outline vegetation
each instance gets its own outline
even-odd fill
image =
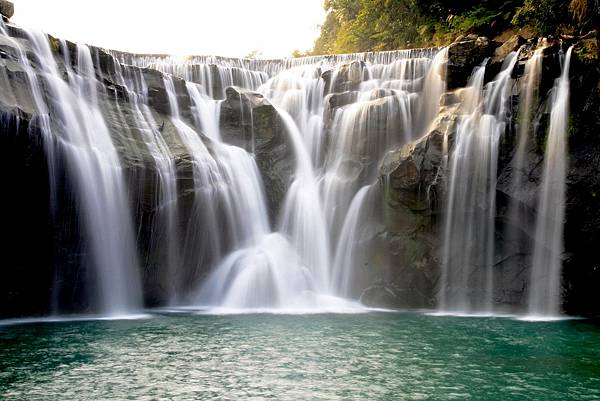
[[[258,50],[254,50],[244,56],[245,59],[257,59],[261,57],[262,55],[262,53]]]
[[[325,0],[324,7],[328,12],[311,54],[324,54],[382,50],[447,44],[460,35],[472,33],[493,37],[507,30],[521,30],[532,35],[550,35],[569,34],[586,32],[598,26],[599,20],[599,0],[397,0]]]

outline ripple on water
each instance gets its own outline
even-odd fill
[[[509,319],[431,316],[411,313],[385,313],[290,315],[257,314],[239,315],[203,315],[179,312],[156,315],[152,319],[130,320],[44,322],[0,327],[0,399],[28,400],[167,399],[181,400],[198,399],[440,399],[589,399],[600,398],[600,329],[587,321],[567,321],[532,323]]]

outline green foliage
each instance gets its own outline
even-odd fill
[[[257,59],[261,57],[262,55],[262,53],[261,52],[257,50],[253,50],[244,57],[244,58],[249,59]]]
[[[432,24],[427,24],[426,18],[422,17],[419,10],[419,2],[415,0],[325,0],[325,7],[328,12],[325,22],[321,27],[321,34],[315,43],[313,54],[328,53],[335,53],[378,50],[385,50],[414,45],[420,42],[422,31],[429,37]]]
[[[421,46],[444,45],[451,41],[460,34],[475,33],[492,37],[509,28],[528,28],[536,34],[543,35],[555,34],[567,27],[580,30],[596,26],[598,22],[598,0],[464,0],[460,1],[450,0],[325,0],[324,6],[328,13],[321,29],[321,33],[315,44],[312,54],[326,54],[365,51],[388,50]]]
[[[57,52],[60,50],[60,40],[54,37],[49,35],[48,38],[50,46],[52,50],[52,51]]]
[[[523,6],[519,7],[512,21],[513,24],[520,27],[527,26],[533,29],[536,34],[541,35],[554,35],[563,32],[575,31],[584,32],[597,28],[600,21],[600,15],[599,0],[525,0]]]
[[[466,32],[477,31],[484,27],[485,27],[492,23],[497,19],[501,17],[502,12],[497,10],[491,10],[480,6],[463,14],[457,16],[451,19],[450,26],[453,30],[460,32]]]
[[[309,52],[301,52],[300,50],[296,49],[292,52],[291,56],[294,58],[298,58],[303,57],[310,55]]]
[[[568,9],[568,2],[564,0],[525,0],[523,6],[518,8],[516,13],[511,22],[516,26],[528,26],[534,29],[535,33],[541,35],[547,35],[556,33],[559,26],[563,23],[570,20]]]

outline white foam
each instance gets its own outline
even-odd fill
[[[4,319],[0,320],[0,326],[17,325],[29,324],[50,323],[76,322],[83,321],[131,320],[149,319],[153,315],[139,313],[141,314],[126,314],[104,315],[83,315],[61,316],[50,316],[40,317],[24,318]]]
[[[534,322],[552,322],[570,320],[575,320],[582,319],[579,317],[559,315],[552,316],[538,315],[532,314],[518,317],[516,319],[521,321]]]

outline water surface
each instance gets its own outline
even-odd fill
[[[146,319],[109,321],[105,320],[9,325],[0,326],[0,400],[114,400],[269,399],[381,399],[504,399],[585,400],[600,399],[600,327],[588,321],[527,322],[502,318],[445,317],[408,313],[372,313],[367,314],[277,315],[268,314],[230,315],[158,314]]]

